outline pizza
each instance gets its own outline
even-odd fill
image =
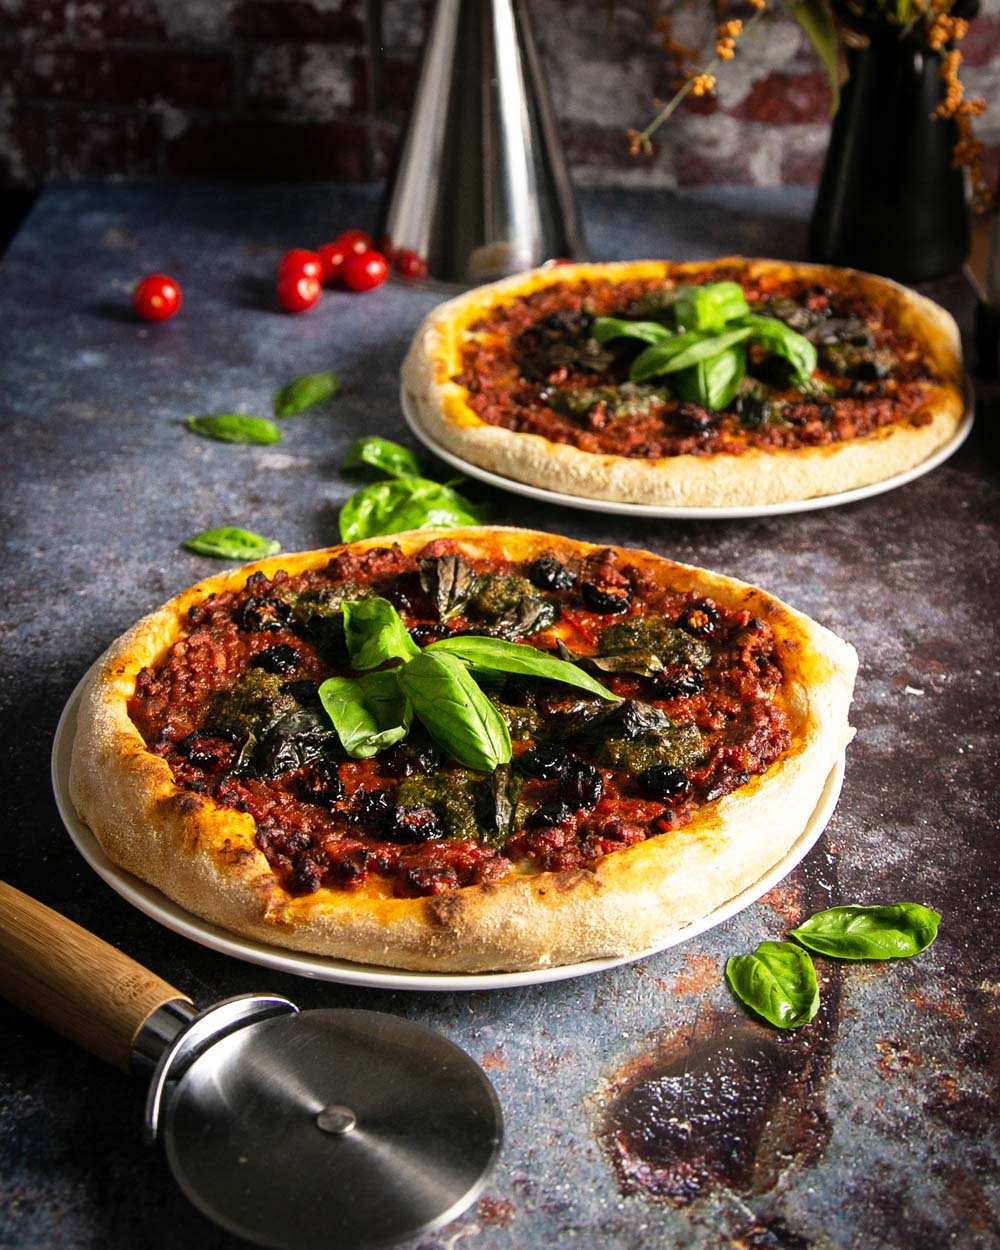
[[[303,554],[279,556],[204,580],[133,626],[99,661],[82,697],[72,756],[70,789],[74,804],[110,859],[200,917],[235,933],[286,948],[383,966],[442,972],[512,971],[636,953],[661,946],[759,880],[798,840],[851,733],[848,714],[857,660],[852,647],[790,607],[742,582],[637,550],[612,548],[515,528],[416,531]]]
[[[727,257],[707,263],[638,262],[562,265],[536,270],[471,291],[432,310],[419,330],[404,363],[401,380],[408,411],[435,443],[472,463],[534,486],[594,499],[674,506],[745,506],[808,499],[874,483],[918,465],[953,436],[964,413],[962,360],[957,326],[945,309],[897,283],[848,269]]]

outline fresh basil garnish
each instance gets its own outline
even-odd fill
[[[317,710],[309,708],[299,708],[284,715],[270,725],[254,750],[247,770],[258,776],[274,778],[291,769],[301,768],[328,753],[336,741],[336,735]]]
[[[183,547],[195,553],[216,558],[244,561],[262,559],[278,553],[280,549],[280,543],[237,527],[223,527],[204,532],[183,542]]]
[[[760,943],[753,954],[730,957],[726,965],[726,978],[735,995],[761,1017],[780,1028],[796,1028],[814,1019],[819,1006],[819,993],[814,964],[806,951],[788,942],[765,941]]]
[[[752,329],[746,325],[715,333],[691,331],[678,335],[667,342],[649,347],[636,358],[630,369],[630,380],[640,382],[652,377],[677,372],[725,351],[751,337]]]
[[[557,639],[557,649],[560,659],[566,662],[608,673],[628,673],[642,676],[651,677],[665,670],[665,666],[656,654],[650,651],[626,650],[608,655],[585,655],[574,653],[561,639]]]
[[[485,511],[475,506],[451,487],[425,479],[410,477],[370,484],[353,495],[344,503],[339,516],[340,535],[344,542],[351,542],[370,537],[426,527],[452,527],[481,524]]]
[[[681,288],[673,305],[677,325],[685,330],[716,332],[729,322],[750,312],[742,287],[732,280],[700,285],[689,285]]]
[[[673,380],[673,386],[676,396],[682,401],[695,403],[714,411],[719,411],[726,407],[735,397],[746,371],[746,346],[741,343],[726,349],[676,374]]]
[[[645,321],[634,321],[613,317],[597,317],[593,323],[592,336],[597,342],[602,344],[618,338],[630,338],[651,344],[662,343],[674,337],[674,333],[659,322]]]
[[[222,414],[205,416],[191,416],[185,419],[187,428],[198,435],[218,441],[239,444],[269,445],[282,440],[282,433],[271,420],[240,414]]]
[[[741,323],[751,328],[751,341],[759,344],[768,352],[789,361],[793,368],[796,384],[801,387],[807,386],[812,380],[812,375],[818,364],[818,353],[813,343],[778,319],[751,314],[741,317]]]
[[[481,636],[461,636],[440,640],[429,645],[425,653],[445,653],[456,657],[468,665],[473,673],[491,676],[519,674],[558,682],[585,690],[611,702],[618,702],[618,698],[595,679],[572,664],[529,647]]]
[[[379,436],[371,436],[357,440],[348,451],[344,464],[344,469],[349,470],[367,466],[378,470],[393,478],[418,478],[422,476],[422,469],[414,453],[409,449],[397,443]]]
[[[322,683],[318,693],[323,707],[333,724],[344,750],[354,758],[370,758],[406,737],[412,721],[413,709],[401,691],[396,672],[391,670],[383,673],[371,673],[361,678],[332,677]]]
[[[292,416],[306,408],[327,400],[336,394],[340,385],[338,378],[332,373],[327,371],[304,375],[281,387],[274,395],[273,406],[275,416],[282,419]]]
[[[368,670],[392,660],[408,661],[421,654],[392,603],[383,598],[371,597],[345,603],[343,609],[345,635],[353,667],[359,670]]]
[[[435,602],[440,620],[443,622],[458,614],[465,608],[476,584],[476,574],[466,560],[458,553],[439,557],[422,559],[419,563],[419,574],[422,587]]]
[[[512,754],[509,732],[501,715],[475,683],[464,664],[453,655],[425,651],[401,668],[396,675],[400,688],[412,704],[416,714],[433,739],[463,765],[476,771],[491,772],[500,765],[509,762]]]
[[[846,905],[829,909],[816,914],[796,928],[789,931],[789,935],[811,950],[833,958],[856,960],[882,960],[910,957],[926,949],[935,939],[941,917],[938,913],[914,902],[879,906]]]

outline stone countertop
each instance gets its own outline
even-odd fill
[[[981,387],[974,435],[947,465],[895,492],[831,511],[730,523],[660,522],[561,509],[469,484],[496,519],[610,543],[639,545],[761,584],[854,642],[862,658],[844,792],[825,837],[781,887],[721,927],[651,959],[577,980],[496,992],[421,994],[352,988],[273,973],[201,947],[147,919],[100,882],[69,843],[50,796],[47,761],[58,714],[77,680],[107,643],[139,616],[219,565],[179,550],[180,540],[218,523],[245,523],[296,551],[337,541],[336,510],[352,488],[337,471],[349,443],[375,431],[411,444],[397,404],[398,369],[413,330],[436,296],[391,284],[366,297],[333,292],[303,318],[273,311],[270,278],[281,251],[372,220],[375,192],[361,187],[169,184],[58,188],[45,192],[0,265],[4,545],[2,728],[6,769],[3,876],[146,964],[202,1003],[260,988],[285,994],[303,1006],[356,1006],[392,1012],[439,1028],[486,1067],[506,1113],[506,1149],[484,1199],[421,1250],[669,1246],[771,1250],[1000,1246],[997,1179],[1000,1114],[1000,980],[994,935],[998,896],[996,775],[998,537],[997,388]],[[177,1192],[163,1159],[141,1144],[142,1088],[0,1003],[0,1247],[38,1250],[233,1249],[240,1243],[206,1223]],[[938,942],[918,959],[891,965],[823,965],[823,1009],[812,1027],[781,1036],[749,1020],[722,983],[723,962],[825,905],[917,899],[944,913]],[[808,196],[787,190],[686,195],[601,190],[582,197],[594,256],[802,255]],[[268,412],[273,391],[292,376],[332,367],[345,383],[335,405],[288,421],[280,447],[234,447],[189,437],[178,424],[190,412]],[[158,327],[133,320],[128,293],[139,274],[171,272],[185,288],[182,315]],[[972,298],[958,278],[927,288],[971,328]],[[350,1178],[328,1200],[349,1202]]]

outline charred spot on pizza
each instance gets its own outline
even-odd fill
[[[329,565],[294,574],[254,575],[243,588],[209,596],[187,614],[187,630],[155,667],[140,671],[129,710],[150,751],[166,760],[182,793],[252,816],[257,842],[282,888],[292,893],[359,889],[374,881],[385,894],[437,897],[519,873],[585,871],[602,857],[683,826],[702,805],[765,772],[791,745],[780,650],[759,606],[754,615],[657,582],[608,548],[580,557],[552,549],[524,560],[462,552],[452,540],[436,539],[409,556],[394,545],[341,551]],[[523,674],[498,674],[482,686],[508,728],[512,760],[488,775],[462,767],[415,721],[407,737],[370,758],[350,758],[318,700],[318,684],[332,676],[354,676],[342,623],[345,603],[374,596],[392,601],[416,645],[472,636],[502,639],[561,658],[597,678],[617,697],[612,703],[573,687]]]
[[[853,284],[834,290],[801,276],[748,271],[736,265],[686,272],[680,279],[587,276],[554,282],[492,305],[487,335],[478,333],[486,324],[473,325],[462,346],[457,381],[467,389],[467,405],[484,422],[517,433],[530,433],[592,453],[655,460],[680,455],[741,454],[753,448],[778,449],[832,445],[862,438],[887,425],[919,423],[932,386],[940,381],[928,363],[928,355],[873,295]],[[646,342],[622,336],[600,344],[593,335],[596,317],[615,317],[656,323],[676,331],[673,307],[682,284],[738,282],[754,315],[778,320],[817,347],[818,366],[808,387],[799,386],[791,363],[755,343],[747,353],[747,372],[732,398],[717,411],[681,399],[667,377],[638,382],[629,379],[629,368]]]

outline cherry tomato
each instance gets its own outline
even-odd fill
[[[133,296],[134,308],[143,319],[151,321],[163,321],[173,316],[181,306],[182,296],[179,285],[169,276],[162,274],[153,274],[145,277],[137,284]]]
[[[361,254],[374,248],[374,241],[368,233],[360,230],[348,230],[339,235],[335,241],[349,251]]]
[[[353,253],[340,242],[322,244],[317,250],[322,268],[322,279],[325,285],[332,285],[342,280],[342,267],[347,257]]]
[[[276,290],[277,300],[282,309],[291,313],[303,312],[313,307],[320,300],[321,286],[318,279],[302,273],[288,272],[279,277]]]
[[[286,253],[279,262],[278,272],[279,279],[287,275],[304,276],[312,278],[318,281],[322,280],[323,268],[320,258],[317,253],[306,249],[298,248]]]
[[[399,249],[394,258],[394,267],[401,276],[413,279],[421,279],[427,276],[427,266],[425,262],[416,251],[409,249]]]
[[[388,263],[382,254],[374,250],[368,250],[361,253],[355,253],[347,257],[343,266],[342,274],[345,285],[352,290],[360,292],[372,290],[384,283],[388,275]]]

